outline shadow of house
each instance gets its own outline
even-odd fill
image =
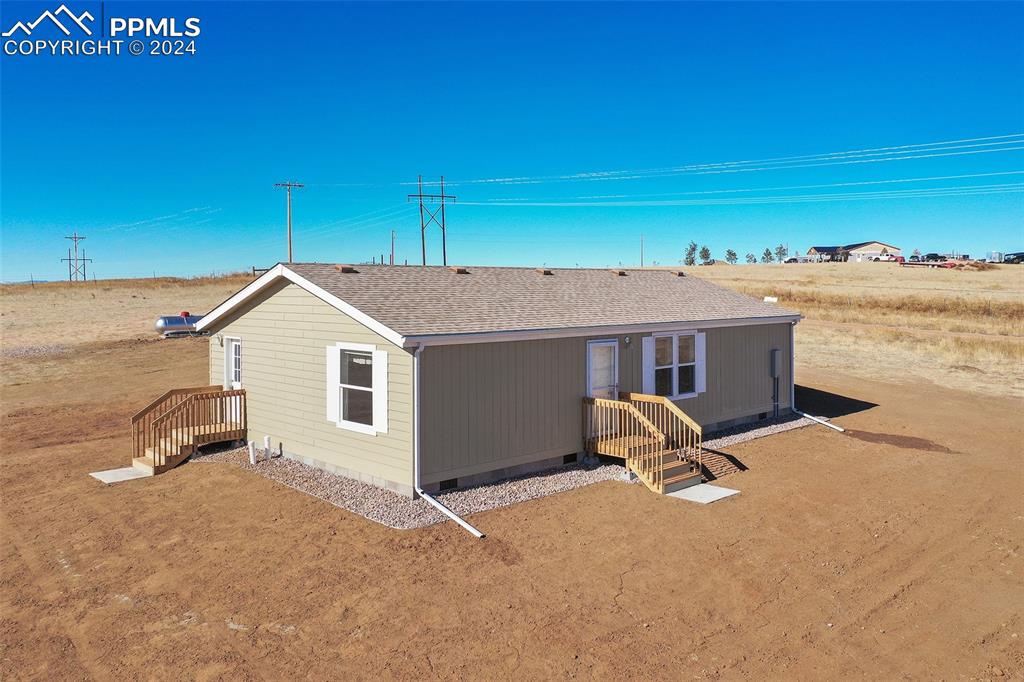
[[[877,404],[801,385],[795,385],[795,391],[796,405],[806,413],[831,419],[868,410],[878,406]]]

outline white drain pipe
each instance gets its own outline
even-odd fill
[[[820,418],[809,415],[799,410],[795,406],[795,328],[796,322],[792,322],[791,327],[790,341],[791,343],[791,410],[795,413],[803,417],[823,425],[839,432],[845,432],[845,429],[840,427]]]
[[[794,408],[793,411],[797,414],[812,421],[816,422],[839,432],[846,432],[843,428],[833,424],[824,419],[812,416]]]
[[[457,523],[469,532],[478,538],[485,538],[484,534],[422,489],[420,483],[420,355],[425,346],[419,344],[413,354],[414,370],[414,488],[416,493],[446,516]]]

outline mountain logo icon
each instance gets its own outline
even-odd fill
[[[2,37],[11,37],[20,31],[26,36],[30,36],[35,29],[45,20],[49,20],[62,32],[67,36],[71,36],[71,32],[58,16],[62,14],[65,21],[76,26],[87,35],[92,36],[92,30],[85,24],[85,20],[94,21],[94,16],[87,11],[79,15],[75,14],[63,3],[56,11],[45,10],[38,18],[31,22],[18,21],[8,30],[2,33]]]

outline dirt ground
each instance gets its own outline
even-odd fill
[[[0,360],[3,377],[0,473],[0,675],[5,679],[378,679],[383,678],[816,679],[849,676],[871,679],[1024,679],[1024,488],[1021,401],[908,380],[893,383],[800,364],[798,402],[851,429],[845,436],[822,427],[804,428],[729,449],[749,469],[721,481],[743,493],[707,507],[655,495],[642,486],[608,482],[471,517],[489,536],[480,542],[451,523],[413,531],[394,531],[230,465],[188,463],[160,477],[105,487],[86,474],[130,463],[130,413],[169,387],[205,381],[206,341],[117,338],[80,343],[70,352]]]

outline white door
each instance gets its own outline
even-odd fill
[[[242,349],[241,340],[236,338],[227,338],[225,344],[225,388],[233,390],[242,389]],[[228,398],[226,422],[231,423],[240,423],[241,396]]]
[[[242,388],[241,362],[241,339],[233,338],[226,339],[225,356],[225,389],[238,389]]]
[[[617,399],[619,382],[618,377],[618,341],[614,340],[588,341],[588,396],[596,398]]]

